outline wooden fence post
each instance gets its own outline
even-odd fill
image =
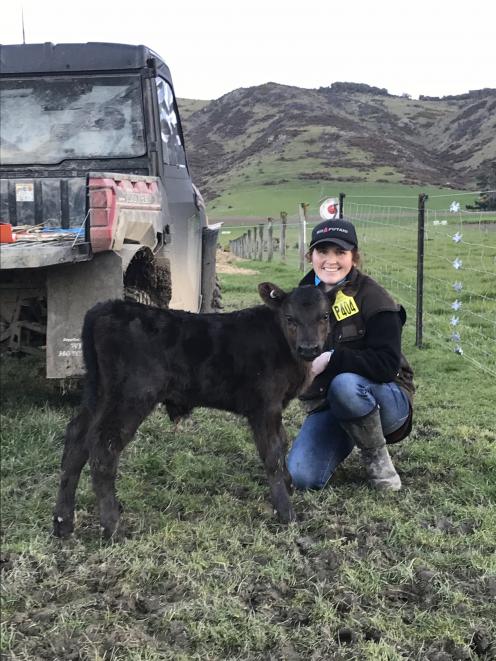
[[[259,261],[263,261],[264,245],[264,225],[260,223],[258,227],[259,233],[258,252],[257,256],[257,260]]]
[[[281,220],[280,247],[280,254],[281,260],[285,261],[286,257],[286,232],[287,216],[287,212],[281,210],[280,214]]]
[[[299,206],[299,219],[300,223],[299,232],[299,267],[300,271],[305,271],[305,259],[306,237],[307,209],[309,205],[303,202]]]
[[[271,263],[273,256],[273,220],[270,216],[268,219],[267,227],[268,241],[268,250],[267,261]]]

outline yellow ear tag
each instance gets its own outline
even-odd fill
[[[342,291],[339,291],[336,296],[336,298],[332,306],[332,310],[337,320],[341,321],[345,319],[358,313],[359,309],[353,297],[345,295]]]

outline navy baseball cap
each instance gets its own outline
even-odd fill
[[[326,243],[332,243],[337,245],[345,250],[352,250],[358,247],[358,241],[354,225],[351,222],[344,219],[333,219],[326,220],[318,224],[313,228],[309,248],[311,249],[318,245]]]

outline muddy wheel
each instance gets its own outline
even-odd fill
[[[223,309],[221,285],[217,274],[215,280],[215,284],[212,296],[212,307],[214,311],[219,311],[219,312]]]
[[[125,287],[124,294],[125,300],[132,301],[140,303],[147,305],[154,305],[152,298],[149,292],[135,287]]]
[[[157,262],[150,250],[140,250],[131,261],[126,271],[124,278],[124,299],[144,304],[166,309],[168,308],[171,296],[171,284],[170,271],[168,267]]]

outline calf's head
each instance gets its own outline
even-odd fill
[[[313,286],[304,286],[298,287],[287,293],[272,283],[261,283],[258,287],[259,293],[265,304],[278,313],[281,327],[294,354],[303,360],[311,361],[323,351],[329,328],[329,317],[330,303],[328,297],[319,289]]]

